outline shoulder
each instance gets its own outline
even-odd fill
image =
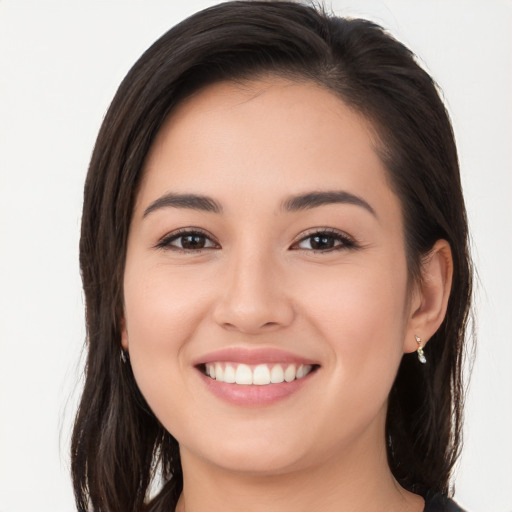
[[[425,507],[424,512],[466,512],[457,505],[454,501],[439,493],[429,494],[425,497]]]

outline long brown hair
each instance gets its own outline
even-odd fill
[[[86,304],[88,354],[85,385],[72,436],[72,473],[78,510],[116,511],[173,510],[183,486],[178,444],[152,413],[136,385],[130,366],[120,362],[120,349],[123,292],[122,285],[127,238],[136,193],[146,155],[163,122],[181,100],[206,85],[223,80],[243,80],[266,74],[311,81],[332,92],[371,121],[380,138],[380,154],[403,209],[409,274],[418,280],[422,258],[439,238],[447,239],[452,249],[454,268],[453,283],[446,318],[428,345],[429,364],[421,367],[413,355],[404,356],[389,398],[386,433],[390,469],[403,487],[416,493],[439,492],[449,494],[450,474],[460,450],[463,398],[462,363],[471,292],[471,263],[468,251],[468,233],[455,144],[450,121],[432,78],[416,63],[414,55],[380,27],[366,20],[339,18],[309,6],[283,1],[240,1],[221,4],[199,12],[171,29],[148,49],[130,71],[117,91],[97,138],[85,186],[80,251],[80,260]],[[157,467],[163,484],[152,501],[147,494]]]

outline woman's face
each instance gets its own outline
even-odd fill
[[[413,305],[409,295],[401,209],[376,152],[370,124],[329,92],[311,84],[276,79],[240,85],[223,83],[208,87],[179,106],[163,126],[149,154],[136,204],[129,236],[124,281],[125,326],[123,336],[138,386],[158,419],[179,442],[183,460],[194,460],[226,469],[273,473],[305,468],[354,451],[357,446],[383,446],[387,398],[403,353],[416,349],[411,323]]]

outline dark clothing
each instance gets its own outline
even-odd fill
[[[433,495],[427,495],[425,498],[425,505],[424,512],[466,512],[461,508],[452,500],[440,494],[435,494]]]

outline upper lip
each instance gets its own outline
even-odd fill
[[[281,349],[269,348],[255,348],[251,349],[239,347],[231,347],[210,352],[196,359],[193,366],[209,363],[218,362],[234,362],[247,364],[288,363],[318,365],[318,361],[289,352]]]

